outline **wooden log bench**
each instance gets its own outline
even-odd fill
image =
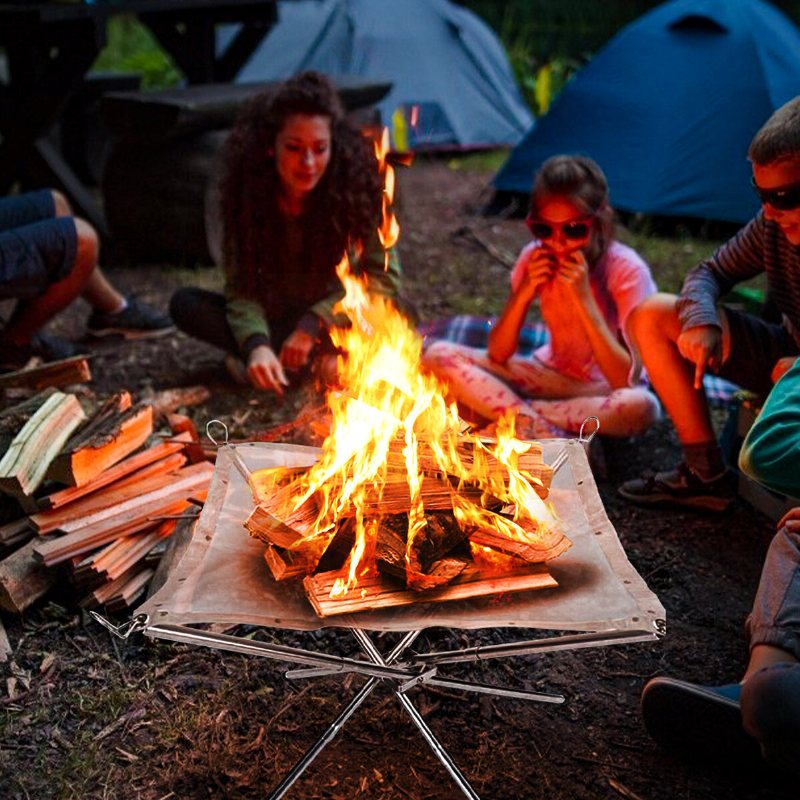
[[[102,181],[103,204],[116,258],[147,261],[172,260],[190,264],[212,264],[216,259],[216,216],[214,194],[218,179],[218,154],[239,112],[245,103],[261,90],[278,84],[260,83],[256,84],[208,84],[168,90],[111,92],[104,95],[101,107],[103,119],[112,136],[112,144],[105,165]],[[377,83],[342,75],[334,80],[348,114],[359,127],[380,127],[380,116],[374,106],[391,88],[391,83]]]

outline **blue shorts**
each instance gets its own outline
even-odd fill
[[[772,389],[771,371],[779,360],[784,357],[800,357],[800,349],[786,328],[781,325],[770,323],[746,313],[725,307],[724,311],[728,319],[730,330],[731,346],[728,358],[715,373],[723,378],[765,398]]]
[[[37,297],[46,291],[48,287],[69,275],[75,263],[77,251],[77,232],[74,220],[69,217],[55,217],[54,201],[49,189],[0,198],[0,299],[14,298],[27,299]]]

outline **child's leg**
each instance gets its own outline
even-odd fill
[[[751,616],[748,621],[751,643],[751,657],[743,682],[741,698],[742,716],[745,729],[761,743],[763,754],[770,763],[800,773],[800,627],[800,535],[784,527],[774,537],[767,554]]]
[[[651,383],[671,417],[681,443],[685,445],[690,445],[715,441],[708,405],[703,389],[694,389],[694,365],[683,357],[677,348],[677,340],[682,330],[677,311],[677,296],[663,294],[657,294],[647,299],[640,307],[633,312],[630,319],[631,331],[640,352]]]
[[[235,356],[240,356],[240,350],[227,320],[225,299],[222,294],[194,287],[185,287],[175,292],[170,301],[170,315],[178,328],[192,337],[213,345]]]
[[[479,349],[444,341],[436,341],[427,347],[423,354],[422,364],[448,386],[450,395],[460,404],[467,407],[486,419],[494,421],[507,409],[519,406],[523,399],[511,389],[508,384],[493,374],[493,366],[485,350]]]
[[[43,293],[32,297],[28,291],[21,291],[18,296],[29,299],[20,299],[3,331],[3,337],[16,345],[27,344],[38,330],[54,316],[72,302],[82,291],[97,263],[98,240],[93,228],[81,220],[54,219],[21,228],[3,236],[9,237],[5,251],[10,264],[15,257],[14,252],[20,251],[15,258],[23,258],[20,248],[24,248],[25,272],[34,280],[45,286]]]
[[[587,417],[594,416],[600,421],[600,434],[618,437],[634,436],[642,433],[660,418],[660,409],[658,401],[654,395],[642,386],[615,390],[606,395],[587,396],[555,400],[540,399],[528,401],[527,405],[548,422],[570,433],[578,433],[582,424]]]

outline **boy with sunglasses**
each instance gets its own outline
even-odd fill
[[[712,426],[701,378],[707,370],[765,397],[774,383],[800,354],[800,96],[775,111],[752,140],[748,154],[753,166],[753,183],[763,207],[752,221],[687,276],[679,297],[661,294],[649,298],[631,317],[631,330],[652,384],[671,416],[683,449],[683,461],[676,468],[626,482],[619,489],[621,496],[643,505],[668,503],[713,511],[725,511],[735,499],[734,477],[727,471]],[[770,295],[783,317],[779,326],[716,304],[736,284],[766,272]]]

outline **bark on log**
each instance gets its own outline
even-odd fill
[[[153,408],[144,404],[122,411],[117,407],[104,407],[77,436],[67,442],[64,449],[51,463],[46,474],[47,478],[70,486],[77,487],[84,485],[143,445],[153,432]]]
[[[40,485],[49,466],[71,434],[85,418],[84,412],[75,396],[56,392],[48,398],[13,439],[0,463],[0,489],[17,497],[30,496]]]

